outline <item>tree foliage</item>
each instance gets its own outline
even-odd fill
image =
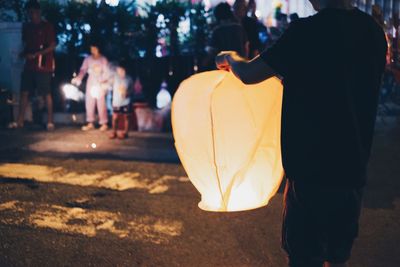
[[[168,55],[193,54],[198,52],[204,48],[208,30],[207,18],[208,14],[201,3],[193,4],[189,1],[160,0],[153,5],[138,6],[135,1],[120,1],[118,6],[111,6],[102,1],[87,1],[75,0],[67,1],[63,4],[55,0],[41,0],[42,15],[55,26],[59,43],[58,51],[74,56],[84,53],[87,49],[90,38],[95,37],[103,41],[103,53],[110,58],[128,58],[161,56],[156,53],[157,49],[162,49],[162,56]],[[23,7],[26,1],[16,0],[0,0],[1,21],[24,21]],[[186,27],[182,31],[182,25]]]

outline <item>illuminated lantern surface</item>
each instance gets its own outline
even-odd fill
[[[176,149],[189,178],[201,195],[200,209],[211,211],[238,211],[258,208],[268,204],[271,197],[276,193],[282,180],[283,172],[280,147],[280,127],[282,96],[283,90],[280,82],[276,77],[254,85],[245,85],[230,72],[220,71],[211,71],[194,75],[181,83],[174,97],[172,105],[172,123]]]
[[[64,84],[62,88],[63,91],[66,99],[70,99],[78,102],[84,99],[84,95],[75,85],[71,84]]]

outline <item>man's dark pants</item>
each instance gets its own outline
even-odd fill
[[[51,92],[51,85],[52,73],[50,72],[42,72],[30,70],[24,70],[21,75],[21,91],[23,92],[27,92],[31,95],[35,95],[35,91],[39,96],[45,96],[50,94]]]
[[[350,257],[351,250],[354,240],[358,234],[358,223],[361,209],[362,189],[358,189],[333,186],[314,185],[304,184],[294,181],[289,178],[286,183],[284,198],[284,204],[282,234],[282,247],[288,253],[290,267],[321,267],[325,261],[338,264],[346,262]]]

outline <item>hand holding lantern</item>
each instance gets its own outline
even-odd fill
[[[237,53],[236,51],[222,51],[216,56],[215,61],[217,68],[221,70],[229,71],[231,67],[230,64],[230,60],[233,59],[237,60],[241,60],[241,58]]]

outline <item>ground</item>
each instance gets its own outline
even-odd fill
[[[83,133],[74,128],[62,128],[53,133],[33,130],[14,131],[0,130],[0,266],[233,266],[285,266],[286,260],[280,246],[282,195],[281,189],[266,207],[250,211],[230,213],[217,213],[201,211],[197,206],[200,196],[188,179],[173,149],[173,140],[170,134],[156,134],[134,133],[127,141],[109,140],[100,132]],[[361,221],[360,235],[355,244],[350,267],[400,266],[400,258],[397,245],[400,239],[400,128],[398,123],[380,121],[376,131]]]

